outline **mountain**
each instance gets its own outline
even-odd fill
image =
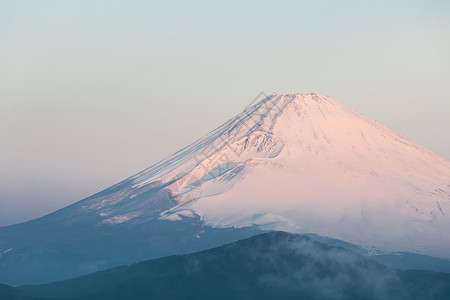
[[[225,244],[266,231],[281,230],[296,233],[309,233],[341,240],[360,246],[371,254],[385,255],[404,252],[450,259],[450,161],[413,142],[396,132],[340,104],[329,97],[316,94],[272,95],[250,107],[201,139],[151,167],[101,192],[47,216],[26,223],[0,228],[0,282],[15,284],[48,282],[72,277],[115,266],[168,255],[194,252]]]
[[[297,235],[280,232],[272,232],[259,235],[227,245],[197,253],[179,256],[172,256],[143,262],[129,266],[123,266],[70,280],[37,286],[22,286],[1,290],[0,295],[2,299],[384,299],[447,299],[450,294],[450,274],[424,271],[401,271],[388,268],[373,261],[369,258],[339,247],[333,247],[316,241],[304,235]]]

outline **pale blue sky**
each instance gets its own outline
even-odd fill
[[[259,92],[296,93],[316,92],[332,96],[338,101],[385,124],[450,159],[450,1],[154,1],[0,1],[0,225],[12,224],[40,216],[74,202],[111,185],[149,166],[208,132],[242,110]]]

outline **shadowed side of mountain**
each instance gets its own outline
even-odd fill
[[[384,253],[386,254],[374,253],[370,254],[367,250],[359,246],[344,241],[316,235],[314,234],[307,234],[307,236],[316,241],[322,243],[329,245],[329,246],[340,247],[347,249],[355,253],[367,256],[379,263],[395,269],[408,270],[424,270],[438,272],[450,273],[450,260],[442,259],[438,258],[415,253],[402,252],[396,253]]]
[[[181,218],[176,222],[164,220],[152,220],[139,224],[122,223],[111,226],[99,226],[94,222],[85,222],[75,227],[70,224],[62,223],[55,224],[51,223],[38,226],[18,235],[14,233],[1,233],[0,237],[14,241],[14,248],[2,256],[0,260],[0,282],[13,285],[28,284],[40,284],[77,277],[117,266],[130,264],[145,260],[179,254],[191,253],[219,246],[255,235],[263,232],[257,228],[214,228],[206,225],[197,217]]]
[[[248,299],[445,299],[450,295],[450,274],[424,271],[401,271],[388,268],[364,256],[343,248],[331,246],[316,241],[305,235],[298,235],[281,232],[270,232],[216,248],[192,254],[167,257],[143,262],[129,266],[119,267],[70,280],[38,286],[23,286],[15,288],[6,288],[3,296],[13,299]]]
[[[371,257],[376,261],[382,264],[387,265],[393,268],[401,269],[406,270],[426,270],[438,272],[443,272],[450,273],[450,260],[441,259],[433,257],[418,254],[410,253],[395,253],[393,254],[375,255]]]

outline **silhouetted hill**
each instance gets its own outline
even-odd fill
[[[70,280],[35,286],[22,286],[14,288],[0,285],[0,299],[6,299],[450,299],[450,274],[425,271],[406,271],[390,269],[363,255],[357,254],[347,249],[327,245],[319,242],[305,235],[298,235],[281,232],[270,232],[216,248],[192,254],[168,257],[146,261],[129,266],[119,267]]]

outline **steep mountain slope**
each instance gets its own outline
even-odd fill
[[[106,190],[45,217],[26,223],[0,229],[0,282],[17,283],[42,282],[66,278],[121,264],[173,254],[185,253],[220,245],[267,230],[282,230],[299,233],[312,233],[335,238],[360,245],[374,253],[385,253],[403,251],[450,258],[450,161],[409,140],[392,130],[341,105],[331,98],[315,94],[277,95],[273,94],[230,120],[203,138],[147,169]]]
[[[368,258],[338,247],[333,247],[317,242],[306,236],[289,234],[281,232],[271,232],[217,248],[182,256],[174,256],[143,262],[127,267],[121,267],[66,281],[39,286],[24,286],[4,291],[4,296],[9,295],[11,299],[206,299],[442,299],[446,299],[450,294],[450,274],[421,271],[397,271],[378,264]]]
[[[225,161],[231,168],[215,180],[202,183],[202,195],[190,208],[202,217],[207,224],[226,227],[257,224],[268,229],[281,229],[293,232],[312,232],[387,251],[416,251],[450,258],[449,214],[450,210],[450,162],[382,125],[344,107],[328,97],[316,95],[273,95],[260,108],[255,121],[255,112],[250,113],[251,119],[243,119],[239,123],[246,133],[241,136],[236,133],[235,142],[229,142],[216,153],[227,158],[220,160],[209,156],[204,160]],[[197,178],[202,178],[212,167],[203,170],[197,167],[190,172]]]

